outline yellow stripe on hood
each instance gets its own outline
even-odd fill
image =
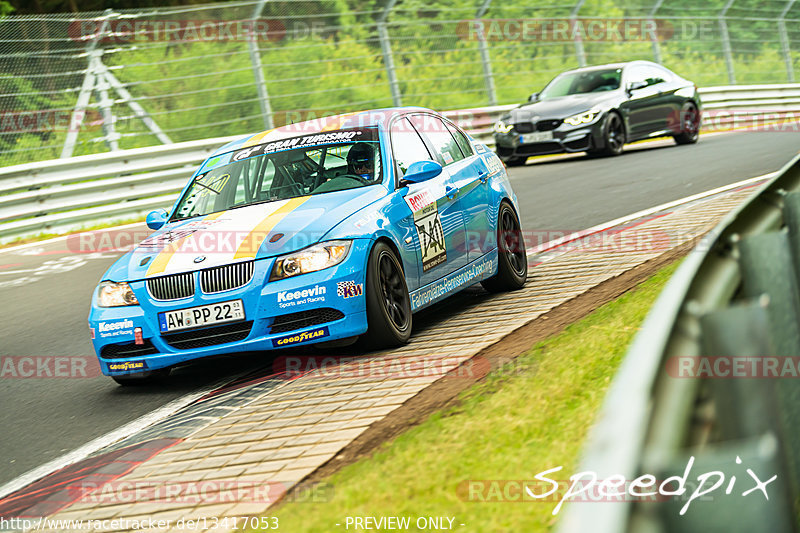
[[[151,262],[145,275],[147,277],[163,273],[171,259],[185,241],[193,235],[191,234],[172,242],[161,251]],[[221,212],[210,214],[203,218],[204,221],[208,221],[215,220],[227,212],[222,210]]]
[[[307,201],[310,197],[306,196],[292,199],[275,211],[260,221],[247,236],[242,242],[234,255],[233,259],[254,259],[266,235],[289,214],[301,205]]]

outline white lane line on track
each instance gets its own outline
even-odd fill
[[[134,434],[170,416],[209,393],[239,376],[217,382],[175,399],[167,404],[81,446],[73,451],[40,466],[0,486],[0,500],[5,497],[50,474],[73,464],[110,445]]]
[[[774,177],[778,172],[776,171],[744,180],[669,202],[609,221],[571,234],[561,238],[552,240],[537,246],[526,249],[526,254],[529,256],[538,254],[592,234],[604,231],[616,226],[675,207],[724,192]]]

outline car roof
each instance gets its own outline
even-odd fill
[[[596,70],[614,69],[619,68],[623,68],[627,66],[635,64],[650,65],[655,65],[664,68],[664,67],[656,63],[650,61],[642,60],[635,60],[635,61],[612,63],[600,65],[595,65],[564,71],[564,73],[569,72],[580,72]]]
[[[410,106],[408,107],[396,107],[375,109],[317,118],[278,127],[245,136],[228,143],[214,152],[210,157],[215,157],[222,154],[243,148],[283,139],[347,128],[376,126],[384,130],[395,116],[415,111],[436,112],[427,108]]]

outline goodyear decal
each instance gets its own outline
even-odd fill
[[[328,327],[323,327],[317,329],[297,334],[283,336],[272,340],[273,347],[284,347],[312,340],[323,338],[329,336],[329,332]]]
[[[108,363],[108,367],[109,371],[116,372],[125,372],[140,371],[147,370],[148,367],[145,361],[127,361],[123,362]]]
[[[431,193],[427,190],[423,190],[405,197],[406,202],[412,210],[415,225],[421,247],[423,271],[427,271],[447,261],[444,232],[441,222],[436,201]]]

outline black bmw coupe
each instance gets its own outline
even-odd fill
[[[661,65],[646,61],[627,62],[582,68],[565,72],[557,76],[539,93],[532,94],[528,102],[510,111],[495,124],[493,129],[497,154],[509,166],[523,165],[529,156],[567,152],[584,152],[601,155],[619,155],[626,143],[653,137],[672,136],[678,144],[691,144],[697,141],[699,132],[701,101],[695,84],[677,75]]]

